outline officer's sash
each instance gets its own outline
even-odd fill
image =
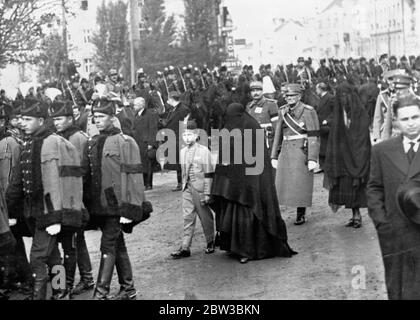
[[[284,123],[297,135],[303,135],[307,134],[307,130],[302,126],[298,123],[296,121],[288,112],[284,115]]]

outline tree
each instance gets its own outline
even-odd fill
[[[189,61],[194,61],[198,63],[202,63],[219,64],[223,58],[219,52],[219,44],[217,43],[218,37],[216,9],[216,2],[212,0],[184,0],[185,10],[185,39],[183,47],[188,47],[188,51],[185,52]],[[190,60],[192,56],[194,59]]]
[[[65,60],[64,48],[62,44],[62,37],[58,34],[51,34],[43,39],[40,46],[40,54],[36,57],[34,61],[38,67],[38,74],[40,82],[49,81],[55,81],[60,78],[60,74],[61,62]]]
[[[41,14],[40,10],[42,6],[41,0],[6,0],[1,2],[0,7],[0,68],[4,68],[9,63],[20,62],[24,62],[27,56],[32,53],[42,35],[42,26],[49,18],[52,14]]]
[[[123,70],[124,75],[128,75],[128,54],[129,52],[127,14],[127,4],[120,0],[117,2],[109,2],[107,5],[104,0],[97,11],[97,21],[99,28],[98,33],[94,34],[92,41],[96,48],[96,53],[95,57],[96,63],[100,70],[107,72],[111,69]]]
[[[137,59],[138,65],[142,66],[145,72],[151,73],[152,71],[161,70],[166,66],[173,63],[179,56],[179,49],[171,45],[176,35],[175,20],[174,15],[166,17],[164,4],[164,0],[145,0],[142,12],[142,25],[140,50],[137,54]]]

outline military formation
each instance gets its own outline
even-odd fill
[[[201,220],[206,238],[206,254],[212,254],[217,246],[235,252],[233,240],[235,227],[227,228],[224,222],[238,202],[243,206],[234,209],[249,214],[256,203],[249,204],[238,194],[231,194],[231,190],[222,190],[229,180],[236,189],[237,177],[230,177],[223,165],[212,163],[209,149],[197,143],[199,128],[210,135],[212,129],[262,129],[264,133],[264,154],[268,161],[258,183],[271,183],[273,194],[261,200],[269,212],[261,217],[257,212],[249,221],[266,231],[257,231],[268,239],[284,239],[272,255],[288,257],[296,254],[288,245],[278,205],[296,208],[296,226],[307,223],[306,211],[311,207],[315,174],[325,171],[324,187],[330,191],[329,204],[334,211],[343,206],[354,211],[347,227],[362,227],[360,208],[366,208],[366,188],[368,177],[371,145],[385,141],[400,133],[394,122],[393,105],[405,99],[417,97],[417,81],[420,77],[420,57],[401,57],[399,64],[396,58],[382,55],[378,61],[352,58],[345,60],[321,59],[315,71],[313,59],[298,58],[296,65],[277,66],[273,72],[271,65],[262,65],[255,74],[252,66],[245,66],[238,75],[224,66],[211,69],[207,66],[168,67],[149,76],[142,68],[137,71],[137,82],[129,87],[114,68],[106,75],[94,74],[88,79],[73,75],[69,81],[46,84],[26,91],[19,90],[16,97],[9,97],[3,90],[0,99],[0,256],[1,271],[0,298],[7,299],[12,292],[18,291],[35,300],[46,300],[47,286],[55,274],[54,267],[63,266],[65,273],[65,287],[52,287],[52,300],[70,299],[92,289],[94,299],[133,300],[137,296],[130,259],[123,235],[132,232],[136,226],[150,217],[153,208],[144,193],[153,189],[153,173],[162,170],[177,171],[177,182],[173,190],[183,192],[184,227],[182,246],[170,255],[175,259],[188,258],[197,215]],[[100,248],[101,256],[96,282],[85,239],[87,230],[99,230],[101,234]],[[167,141],[157,133],[174,132],[176,139],[176,163],[167,163],[157,155],[158,148]],[[242,248],[237,253],[241,263],[268,257]],[[115,266],[121,290],[112,297],[109,291]],[[32,237],[28,261],[23,237]],[[212,207],[217,196],[222,208]],[[179,123],[185,123],[185,130],[181,133]],[[75,284],[77,268],[81,280]],[[256,182],[239,182],[254,187]],[[256,240],[249,241],[251,248]]]

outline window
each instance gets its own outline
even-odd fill
[[[81,10],[86,10],[84,11],[88,10],[88,0],[82,0],[81,3]]]
[[[93,69],[92,60],[93,59],[88,58],[86,59],[84,59],[84,68],[86,73],[91,73],[92,69]]]
[[[83,32],[84,33],[83,40],[85,44],[88,43],[90,43],[90,30],[88,29],[84,29]]]

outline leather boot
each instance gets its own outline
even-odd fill
[[[11,276],[11,270],[10,268],[12,260],[12,257],[8,255],[4,255],[1,260],[0,275],[0,289],[7,290],[11,289],[10,288]]]
[[[51,300],[70,300],[72,297],[72,290],[74,285],[74,281],[76,268],[76,259],[75,252],[71,252],[73,253],[65,254],[64,256],[64,260],[63,264],[66,274],[66,289],[62,290],[53,289],[52,291],[52,295]]]
[[[83,293],[93,289],[95,285],[95,282],[93,278],[92,269],[90,258],[83,232],[82,230],[77,236],[77,263],[79,271],[80,277],[80,281],[75,287],[72,292],[73,295],[79,295]]]
[[[34,276],[33,290],[30,299],[33,300],[46,300],[47,290],[47,285],[48,279],[46,278],[41,278]]]
[[[100,265],[97,282],[94,293],[94,300],[107,300],[109,294],[111,281],[112,279],[114,267],[116,259],[114,255],[110,254],[102,254],[101,258]]]
[[[8,300],[9,299],[9,295],[8,294],[5,290],[1,289],[0,290],[0,301],[4,300]]]
[[[120,286],[120,290],[118,294],[112,298],[114,300],[135,300],[136,298],[137,292],[134,286],[133,276],[132,269],[129,257],[127,251],[123,251],[121,252],[117,252],[116,261],[116,267]]]

